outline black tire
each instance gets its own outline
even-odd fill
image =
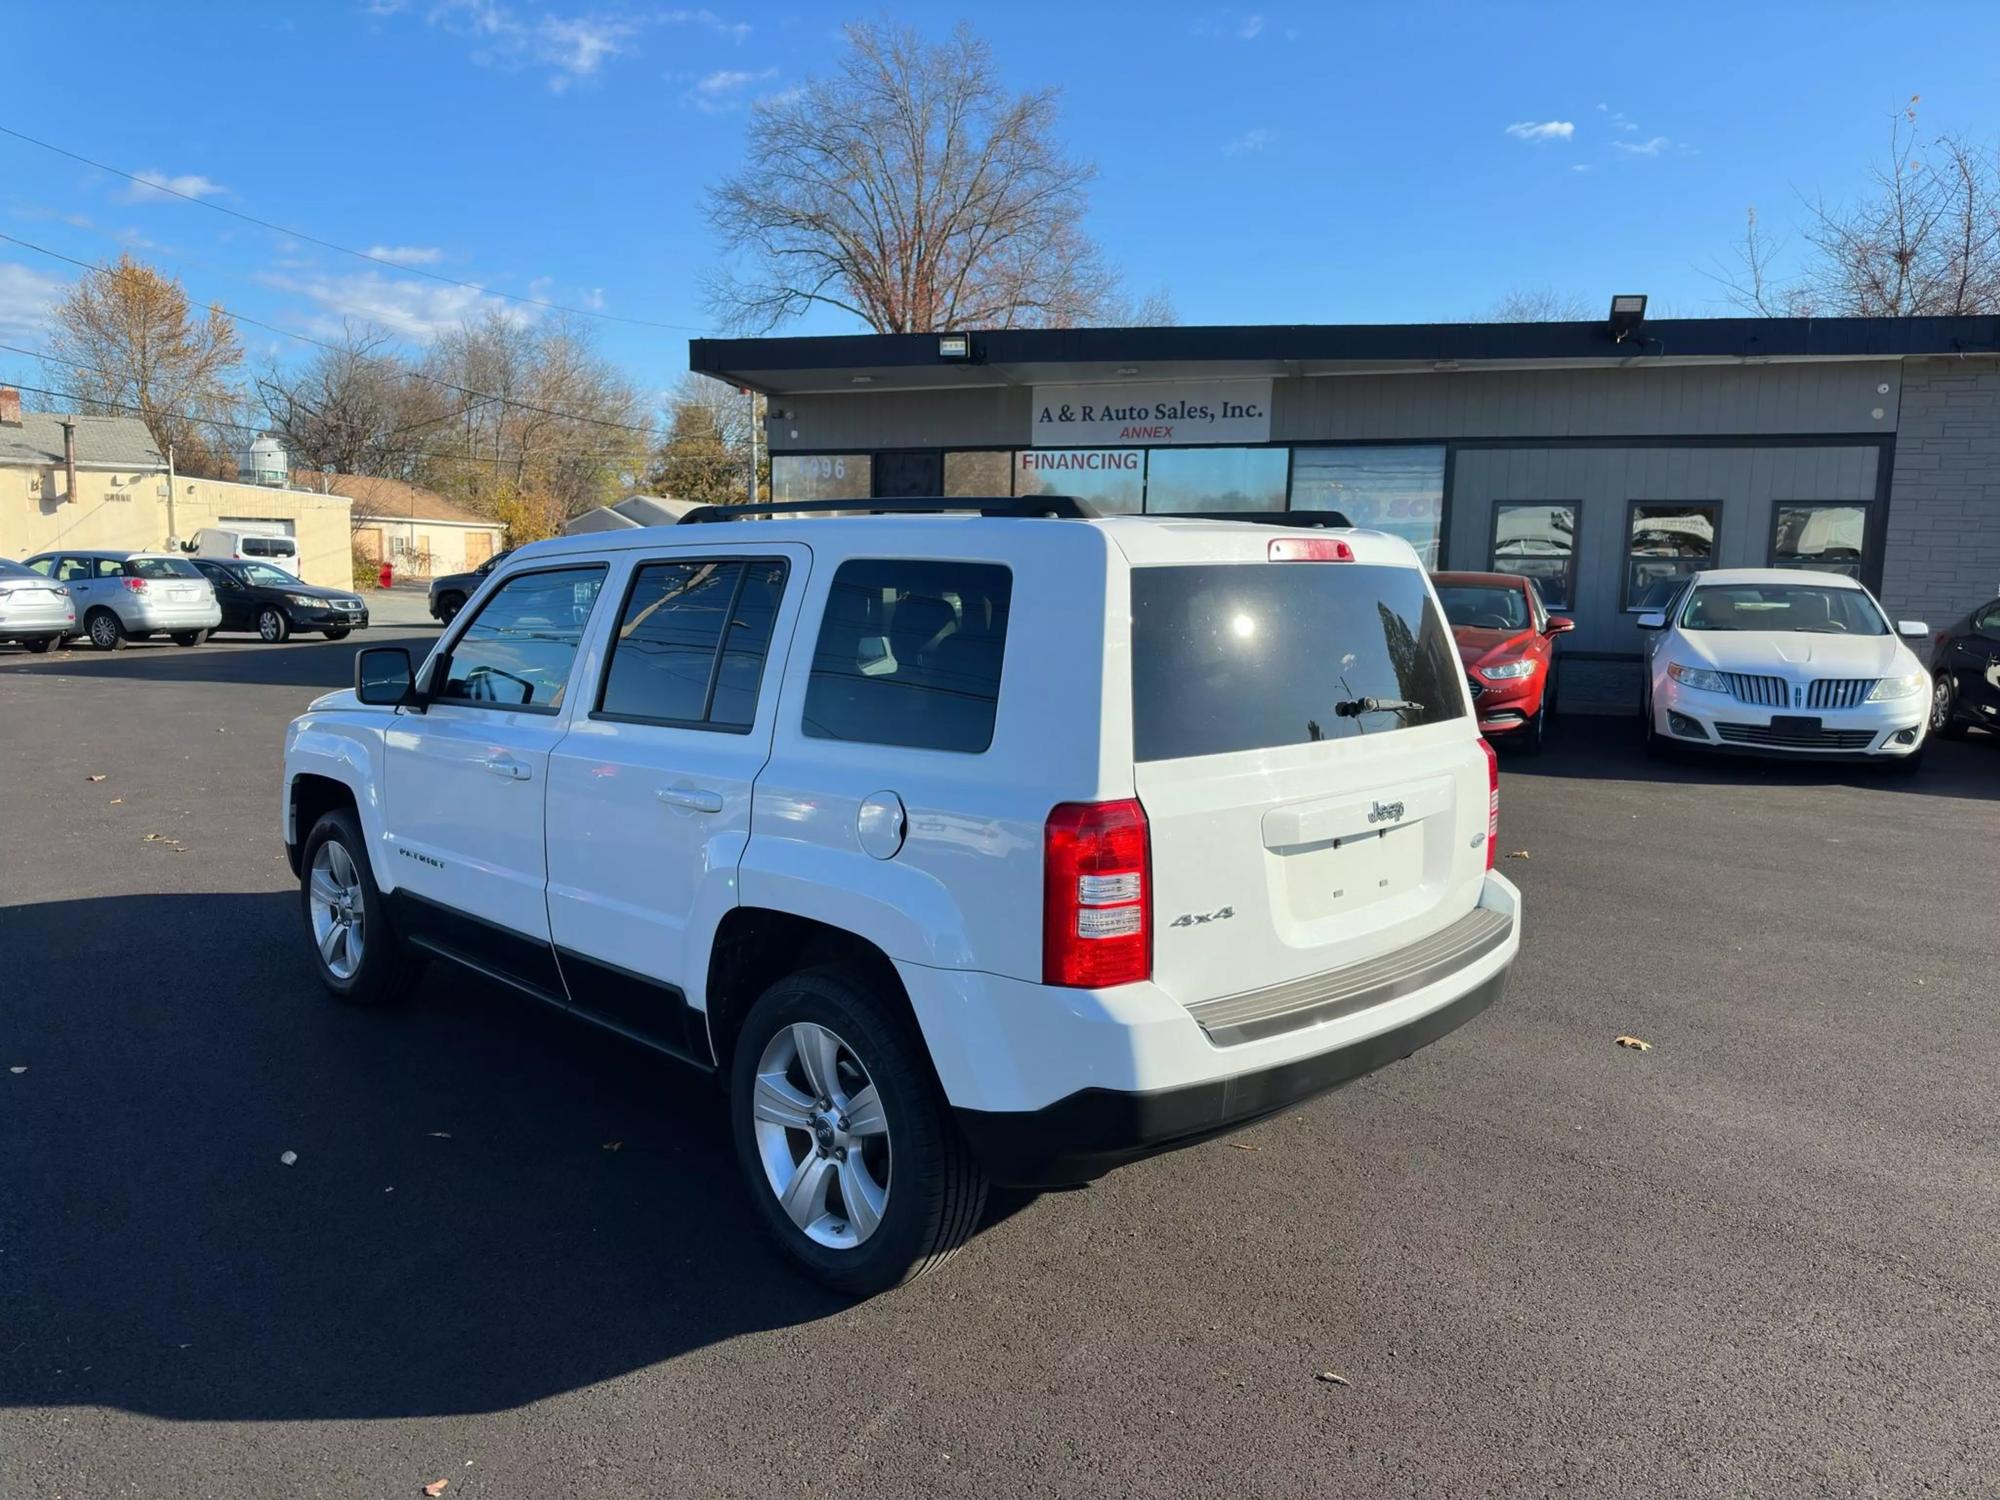
[[[116,614],[109,610],[101,609],[92,612],[86,619],[85,630],[95,647],[100,650],[115,651],[124,649],[128,643],[128,634]]]
[[[185,648],[198,646],[207,640],[210,632],[206,629],[174,633],[172,637],[173,643],[177,646]]]
[[[62,638],[55,636],[44,636],[25,640],[20,643],[30,652],[37,654],[45,654],[53,650]]]
[[[915,1028],[897,1005],[875,998],[862,975],[844,966],[803,971],[777,982],[754,1004],[736,1040],[728,1104],[739,1164],[747,1190],[773,1237],[818,1281],[847,1295],[869,1296],[898,1287],[943,1263],[967,1240],[982,1219],[988,1183],[956,1127]],[[835,1033],[866,1069],[880,1097],[893,1154],[880,1224],[858,1245],[844,1250],[821,1245],[796,1226],[781,1204],[761,1158],[752,1112],[759,1064],[767,1045],[783,1030],[799,1022],[812,1022]]]
[[[454,592],[448,592],[441,595],[437,601],[435,613],[441,624],[448,626],[465,604],[465,596]]]
[[[338,641],[346,638],[352,633],[349,628],[326,629],[323,634],[328,641]]]
[[[307,948],[322,985],[338,1002],[359,1007],[375,1007],[394,1003],[406,996],[422,966],[398,939],[388,919],[386,907],[368,862],[365,841],[354,813],[344,808],[325,813],[309,832],[301,854],[300,901]],[[323,845],[338,841],[357,872],[362,914],[362,958],[352,975],[343,978],[332,971],[314,939],[311,881],[316,859]]]
[[[287,640],[292,632],[290,622],[283,610],[273,605],[266,605],[259,609],[256,621],[257,634],[267,643],[281,643]]]
[[[1522,755],[1538,756],[1544,748],[1545,731],[1548,706],[1546,698],[1532,717],[1525,721],[1521,728],[1505,738],[1515,743]]]
[[[1906,756],[1900,757],[1891,762],[1888,768],[1890,774],[1900,776],[1914,776],[1920,772],[1927,758],[1930,742],[1927,737],[1916,749]]]
[[[1670,748],[1667,740],[1656,732],[1652,701],[1649,694],[1642,700],[1641,717],[1644,750],[1647,757],[1654,760],[1665,759]]]
[[[1950,674],[1941,672],[1935,678],[1931,711],[1928,730],[1930,736],[1953,740],[1964,739],[1970,726],[1957,713],[1955,680]]]

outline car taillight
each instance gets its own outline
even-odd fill
[[[145,578],[127,577],[122,580],[125,587],[130,591],[136,593],[143,593],[147,591],[148,582]]]
[[[1150,841],[1146,815],[1136,798],[1113,802],[1060,804],[1050,812],[1045,830],[1044,984],[1085,988],[1110,987],[1151,977],[1150,895]]]
[[[1355,561],[1355,555],[1349,542],[1340,539],[1315,537],[1284,537],[1270,540],[1267,550],[1267,561]]]
[[[1485,847],[1486,851],[1486,869],[1494,869],[1499,826],[1499,769],[1497,755],[1492,744],[1482,736],[1479,741],[1487,763],[1487,777],[1489,792]]]

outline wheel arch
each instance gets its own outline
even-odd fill
[[[323,723],[298,725],[287,747],[282,823],[288,859],[296,875],[302,847],[314,823],[329,810],[344,806],[353,812],[361,826],[377,888],[386,894],[397,885],[380,854],[384,832],[381,806],[375,788],[379,786],[369,746]]]

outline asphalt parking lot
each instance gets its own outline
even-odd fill
[[[347,681],[354,642],[0,654],[0,1496],[399,1496],[448,1478],[447,1497],[560,1495],[1992,1495],[2000,1478],[2000,952],[2000,740],[1942,744],[1914,779],[1848,769],[1644,763],[1629,723],[1565,720],[1542,760],[1504,760],[1502,866],[1526,891],[1528,932],[1508,1000],[1459,1033],[1370,1080],[1230,1138],[1120,1171],[1089,1190],[1012,1201],[944,1273],[866,1305],[846,1305],[798,1280],[767,1245],[739,1191],[713,1096],[690,1074],[475,981],[434,969],[408,1009],[354,1014],[323,1000],[309,966],[276,824],[281,726],[312,694]]]

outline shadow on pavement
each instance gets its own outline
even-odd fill
[[[1965,741],[1934,740],[1927,748],[1925,762],[1913,773],[1889,764],[1767,759],[1686,749],[1656,760],[1643,753],[1638,715],[1584,716],[1571,714],[1553,720],[1542,754],[1532,757],[1500,747],[1502,772],[1528,776],[1704,785],[1795,787],[1836,786],[2000,801],[2000,737],[1974,731]]]
[[[352,686],[354,652],[367,645],[407,645],[418,660],[430,650],[438,632],[420,627],[391,627],[365,630],[338,642],[298,637],[276,646],[245,637],[223,636],[197,647],[180,648],[163,638],[131,643],[123,651],[105,652],[80,642],[58,652],[36,655],[17,647],[0,647],[0,670],[29,674],[83,678],[120,678],[137,681],[319,687],[328,690]]]
[[[378,1013],[344,1009],[322,996],[299,937],[296,897],[289,892],[85,899],[0,910],[9,999],[0,1021],[0,1079],[1,1406],[100,1404],[178,1420],[398,1417],[508,1409],[748,1333],[816,1320],[846,1304],[803,1280],[767,1241],[739,1182],[719,1099],[709,1079],[495,987],[434,964],[410,1005]]]

